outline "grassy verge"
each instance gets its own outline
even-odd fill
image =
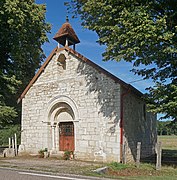
[[[104,175],[102,174],[99,176],[103,177],[107,177],[123,179],[130,180],[138,179],[145,180],[154,180],[158,179],[171,180],[176,180],[177,178],[177,169],[172,167],[166,166],[162,167],[162,170],[159,171],[155,170],[155,169],[154,165],[148,164],[144,164],[146,163],[141,164],[139,168],[137,168],[133,165],[126,165],[114,162],[109,164],[108,165],[108,169]],[[92,175],[94,175],[93,173]]]

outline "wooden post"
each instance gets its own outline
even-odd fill
[[[140,160],[141,146],[141,142],[138,142],[137,144],[137,148],[136,161],[136,167],[138,167],[138,169],[140,164]]]
[[[18,151],[17,148],[17,137],[15,132],[14,136],[15,140],[15,155],[17,156]]]
[[[123,150],[122,161],[123,164],[126,164],[126,155],[127,147],[127,143],[125,142],[123,146]]]
[[[9,150],[11,147],[11,138],[9,136]]]
[[[161,170],[161,164],[162,152],[162,148],[161,144],[162,144],[160,141],[158,144],[157,142],[156,149],[157,158],[156,161],[156,170]]]

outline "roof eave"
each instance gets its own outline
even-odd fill
[[[21,103],[20,102],[24,97],[30,88],[40,75],[43,71],[53,56],[57,50],[57,47],[53,49],[53,50],[46,60],[36,74],[32,79],[23,92],[20,96],[17,101],[17,103]]]

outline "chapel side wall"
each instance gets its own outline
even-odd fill
[[[127,143],[127,149],[126,153],[127,161],[130,162],[135,160],[136,158],[136,154],[137,142],[141,142],[141,158],[152,155],[155,151],[155,144],[157,140],[156,127],[156,115],[147,112],[145,102],[139,97],[131,92],[129,92],[124,98],[124,127],[124,143]]]
[[[104,74],[77,58],[63,50],[61,53],[65,54],[66,58],[66,68],[65,70],[57,64],[57,59],[60,52],[56,53],[51,60],[40,76],[28,91],[23,100],[22,127],[23,130],[22,135],[22,142],[27,152],[36,153],[41,149],[47,148],[50,150],[52,147],[51,136],[51,129],[50,120],[46,114],[52,100],[59,96],[64,96],[69,98],[76,104],[79,115],[79,119],[74,119],[75,133],[75,158],[84,160],[107,161],[119,161],[120,157],[120,130],[119,126],[120,118],[120,85]]]

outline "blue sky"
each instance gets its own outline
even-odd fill
[[[72,19],[70,13],[69,15],[69,21],[75,31],[77,35],[80,40],[80,42],[76,47],[76,51],[83,55],[94,62],[110,72],[118,77],[127,83],[129,83],[143,93],[146,93],[145,88],[149,87],[153,83],[149,80],[137,81],[138,80],[143,79],[139,76],[135,75],[129,71],[132,69],[132,64],[127,62],[122,61],[120,62],[110,61],[106,62],[102,61],[102,54],[104,51],[105,47],[101,46],[97,43],[98,37],[95,32],[93,32],[83,28],[81,25],[81,22],[79,18],[75,19]],[[51,32],[48,36],[50,43],[47,43],[43,45],[43,49],[46,55],[47,57],[53,49],[57,46],[57,42],[53,40],[53,38],[55,34],[66,20],[66,8],[63,3],[68,1],[66,0],[36,0],[37,5],[38,4],[46,4],[46,21],[53,25],[52,26]]]

